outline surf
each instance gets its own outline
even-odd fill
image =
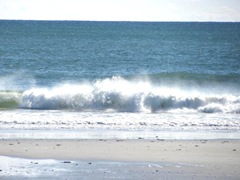
[[[105,111],[128,112],[136,113],[140,112],[155,113],[161,112],[188,111],[199,113],[234,113],[240,114],[240,96],[229,93],[228,94],[203,92],[196,90],[188,90],[177,87],[168,87],[155,85],[147,81],[136,81],[130,80],[120,77],[113,77],[111,78],[106,78],[101,80],[97,80],[91,83],[82,83],[76,84],[66,83],[51,87],[46,87],[34,88],[24,91],[22,95],[19,107],[24,109],[65,110],[88,111]]]

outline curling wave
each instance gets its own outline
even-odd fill
[[[118,77],[113,77],[97,81],[91,84],[65,84],[60,86],[56,86],[52,88],[36,88],[25,91],[22,95],[20,106],[21,108],[34,109],[68,109],[81,111],[104,110],[102,111],[111,110],[121,112],[151,112],[172,111],[179,110],[200,112],[207,113],[240,113],[240,96],[232,95],[222,95],[210,94],[195,92],[189,92],[177,88],[155,87],[147,82],[134,82]]]
[[[21,92],[7,91],[0,91],[0,108],[2,109],[17,108],[21,100],[22,93]]]

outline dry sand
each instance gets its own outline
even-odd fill
[[[88,162],[88,166],[98,162],[105,162],[104,169],[109,168],[109,172],[116,172],[114,178],[118,178],[120,174],[126,179],[138,179],[140,174],[145,179],[151,178],[156,179],[163,177],[165,179],[221,179],[240,179],[240,140],[196,140],[192,141],[168,140],[146,140],[142,139],[134,140],[106,140],[102,139],[94,140],[56,140],[46,139],[40,140],[36,139],[30,140],[26,139],[6,140],[2,139],[0,142],[0,156],[36,159],[56,159],[66,164],[78,161],[81,162]],[[78,170],[73,177],[83,176],[87,174]],[[93,173],[93,169],[102,169],[103,163],[98,166],[93,166],[89,167]],[[101,174],[98,170],[93,178],[101,179]],[[129,163],[125,166],[115,166],[122,163]],[[151,165],[152,163],[157,164],[160,168]],[[0,176],[5,174],[0,169]],[[104,179],[109,179],[105,172]],[[136,168],[140,166],[145,169]],[[131,168],[131,173],[127,172]],[[0,165],[5,164],[2,161]],[[52,178],[55,176],[48,176]]]

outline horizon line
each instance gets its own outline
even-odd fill
[[[168,22],[179,23],[184,22],[189,23],[193,22],[194,23],[240,23],[240,21],[214,21],[208,20],[210,21],[204,20],[198,20],[200,21],[192,20],[185,20],[181,21],[171,20],[153,21],[135,20],[80,20],[62,19],[4,19],[0,18],[0,21],[49,21],[54,22],[52,21],[57,21],[64,22],[62,21],[75,22],[144,22],[149,23],[147,22],[154,23]]]

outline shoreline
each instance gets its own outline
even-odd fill
[[[49,170],[49,174],[48,178],[55,178],[61,173],[63,173],[63,177],[68,178],[69,174],[68,171],[72,171],[71,177],[74,178],[81,176],[86,178],[91,177],[94,179],[109,178],[106,173],[107,172],[117,178],[124,176],[125,179],[138,179],[145,176],[143,179],[164,177],[166,179],[172,179],[177,177],[181,179],[238,179],[240,176],[240,140],[189,140],[139,139],[130,140],[128,139],[0,139],[0,177],[5,177],[14,176],[14,172],[39,172],[48,170],[43,162],[48,161],[53,164]],[[86,172],[92,172],[91,176],[86,177]],[[81,169],[88,168],[86,171],[79,171],[79,165]],[[57,172],[57,169],[64,169],[64,172]],[[44,178],[45,176],[40,174],[38,177]],[[8,168],[4,166],[8,162]],[[21,168],[26,166],[26,170]],[[50,172],[50,169],[55,172],[55,173]],[[22,175],[18,173],[17,177]],[[100,171],[105,168],[104,172]],[[31,173],[25,176],[29,175],[32,177]]]
[[[0,139],[30,139],[34,139],[38,140],[43,139],[54,139],[58,140],[63,139],[70,140],[87,139],[92,140],[101,138],[104,139],[109,140],[113,139],[132,140],[144,139],[149,140],[155,140],[159,138],[166,140],[204,140],[202,139],[211,140],[240,140],[240,132],[231,130],[209,130],[211,131],[203,130],[174,130],[174,134],[172,129],[163,129],[156,131],[132,130],[127,130],[121,129],[123,130],[99,129],[77,129],[73,130],[63,129],[55,129],[51,130],[47,129],[42,129],[38,130],[34,129],[0,129]]]

